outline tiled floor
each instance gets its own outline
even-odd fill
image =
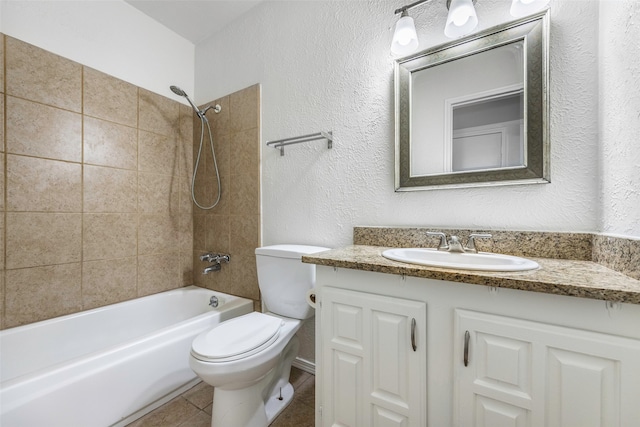
[[[213,388],[204,383],[200,383],[191,389],[150,413],[128,425],[127,427],[211,427],[211,412]],[[315,376],[293,367],[290,380],[295,390],[293,401],[276,419],[270,427],[314,427]],[[219,426],[223,427],[242,427],[240,426]]]

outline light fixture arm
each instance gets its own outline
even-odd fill
[[[450,8],[450,5],[452,1],[453,0],[447,0],[446,3],[447,10],[451,9]],[[477,2],[477,0],[472,0],[473,5],[475,5]]]
[[[431,0],[419,0],[415,2],[408,5],[404,6],[401,8],[396,9],[394,13],[396,15],[404,12],[408,10]]]

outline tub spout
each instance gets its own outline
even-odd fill
[[[203,273],[204,275],[208,274],[212,272],[221,270],[221,264],[217,263],[204,268]]]

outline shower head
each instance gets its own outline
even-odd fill
[[[171,85],[170,88],[176,95],[180,96],[187,97],[186,93],[181,89],[179,87]]]
[[[184,91],[178,87],[174,85],[170,86],[171,91],[175,93],[176,95],[184,97],[189,103],[192,107],[196,114],[202,119],[206,120],[206,118],[203,111],[200,111],[196,106],[191,100],[185,91]]]
[[[214,113],[220,113],[221,109],[220,105],[216,104],[215,106],[208,106],[203,110],[199,110],[186,93],[180,88],[176,86],[172,85],[170,88],[172,92],[179,96],[186,98],[186,99],[192,107],[196,114],[203,120],[207,120],[205,114],[210,109],[214,109]]]

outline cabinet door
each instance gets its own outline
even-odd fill
[[[345,290],[323,286],[321,293],[322,379],[324,383],[322,400],[323,404],[322,411],[323,426],[360,427],[378,426],[395,427],[424,426],[426,422],[426,303]]]
[[[640,341],[616,336],[464,310],[456,310],[456,339],[454,343],[456,389],[454,400],[456,427],[637,427],[640,417]],[[463,366],[466,352],[469,365]]]

